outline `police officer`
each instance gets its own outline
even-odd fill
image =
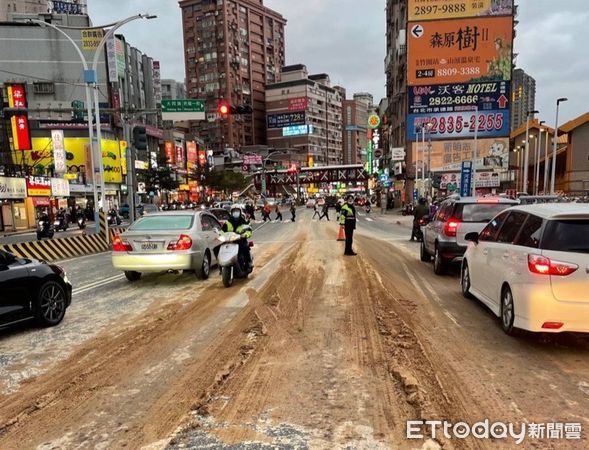
[[[352,250],[353,242],[353,234],[356,227],[356,212],[355,208],[353,204],[353,196],[349,194],[346,198],[346,202],[341,208],[339,222],[340,220],[340,225],[344,225],[345,231],[345,250],[344,255],[354,256],[357,254]]]
[[[250,223],[244,216],[240,208],[231,208],[231,217],[223,224],[223,232],[234,232],[241,235],[244,239],[239,240],[239,252],[242,256],[243,254],[244,262],[251,272],[251,256],[247,239],[252,238],[252,232],[250,227]]]

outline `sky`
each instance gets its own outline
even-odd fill
[[[385,94],[384,59],[386,55],[386,35],[385,0],[265,0],[265,5],[279,12],[287,19],[286,50],[287,64],[305,64],[311,73],[329,73],[332,84],[346,87],[349,98],[355,92],[371,92],[377,103]],[[536,109],[540,111],[539,118],[553,125],[555,120],[555,104],[558,97],[567,97],[569,101],[561,105],[559,123],[567,121],[589,111],[588,97],[585,90],[589,72],[589,11],[586,0],[519,0],[519,11],[515,52],[519,54],[516,64],[537,80]],[[176,0],[88,0],[89,14],[96,25],[108,23],[143,12],[156,14],[158,19],[132,22],[120,30],[129,43],[160,62],[163,78],[184,79],[184,65],[180,8]]]

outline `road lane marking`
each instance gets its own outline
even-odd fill
[[[77,289],[72,290],[72,295],[78,295],[100,287],[102,287],[117,281],[122,280],[126,277],[122,274],[121,274],[93,283]]]
[[[445,310],[444,309],[444,313],[456,326],[460,327],[460,325],[458,322],[458,321],[449,311]]]
[[[90,258],[103,255],[110,253],[110,251],[105,251],[107,252],[96,253],[94,254],[81,256],[62,260],[57,261],[56,264],[58,264],[70,262],[76,260],[74,261],[79,261],[81,260]]]

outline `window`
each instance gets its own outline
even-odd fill
[[[539,248],[540,240],[542,229],[543,223],[544,223],[542,219],[534,215],[530,215],[526,221],[518,237],[515,242],[515,245],[518,245],[533,248]]]
[[[55,86],[53,82],[34,82],[33,85],[33,92],[36,94],[53,94],[55,91]]]
[[[452,203],[446,203],[448,204],[443,204],[437,214],[437,220],[444,222],[450,217],[454,208],[454,204]]]
[[[137,231],[169,230],[186,230],[192,228],[194,216],[192,215],[164,215],[158,216],[144,217],[140,219],[131,226],[128,230]]]
[[[519,212],[511,212],[505,221],[497,238],[497,242],[506,243],[512,244],[513,243],[526,219],[526,214]]]
[[[589,253],[589,220],[554,220],[548,222],[546,228],[542,242],[542,249],[556,251],[580,253]]]
[[[479,241],[494,242],[500,229],[506,218],[509,213],[507,212],[501,214],[492,220],[483,230],[480,234]]]
[[[472,204],[458,204],[455,214],[455,217],[463,222],[476,223],[488,223],[491,219],[504,210],[512,206],[512,204],[474,203]]]

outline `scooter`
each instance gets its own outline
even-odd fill
[[[422,242],[423,240],[423,234],[422,227],[426,226],[429,222],[429,217],[425,216],[425,217],[420,218],[414,226],[415,227],[414,234],[418,242]]]
[[[221,272],[223,283],[225,287],[231,287],[235,278],[246,279],[253,270],[253,256],[250,252],[251,264],[249,268],[239,253],[239,241],[245,238],[239,234],[231,232],[218,235],[217,240],[220,244],[213,249],[217,257],[218,264]],[[249,242],[249,248],[253,247],[253,242]]]
[[[59,231],[60,229],[64,231],[67,231],[68,227],[68,223],[65,217],[61,216],[62,217],[56,217],[53,224],[55,231]]]
[[[79,229],[82,230],[86,228],[86,220],[84,216],[82,215],[78,217],[77,222]]]
[[[37,239],[40,240],[44,237],[46,237],[50,239],[53,238],[55,230],[54,231],[53,225],[52,225],[50,220],[46,219],[40,219],[37,224]]]

